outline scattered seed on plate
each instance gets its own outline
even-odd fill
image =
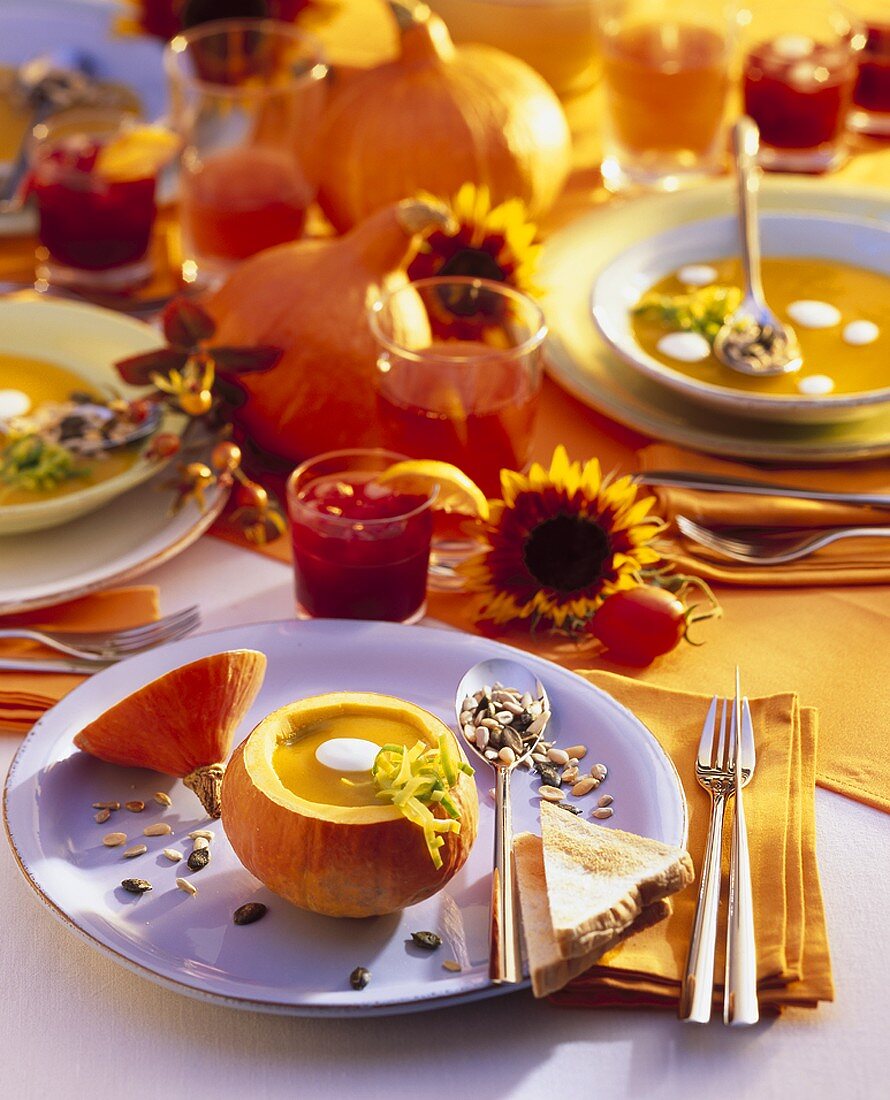
[[[462,969],[461,965],[455,960],[448,959],[448,960],[443,961],[442,966],[445,969],[452,972],[460,972]]]
[[[206,867],[210,861],[210,852],[208,848],[194,850],[187,858],[187,865],[193,871],[198,871]]]
[[[267,906],[261,903],[253,902],[248,902],[236,909],[233,915],[233,922],[237,925],[249,925],[261,919],[267,912]]]
[[[436,950],[442,943],[441,937],[436,933],[428,931],[411,932],[412,939],[416,945],[430,951]]]
[[[110,811],[115,811],[120,809],[120,801],[105,801],[103,802],[95,802],[92,804],[94,809],[106,809]]]
[[[367,968],[359,966],[351,972],[349,980],[353,989],[358,990],[364,989],[370,981],[371,977],[371,973]]]
[[[566,798],[565,792],[556,787],[545,784],[538,788],[537,792],[540,797],[550,802],[560,802]]]
[[[135,813],[142,812],[145,808],[145,803],[140,800],[132,800],[125,803],[125,808],[129,811]]]
[[[143,878],[129,878],[122,880],[121,885],[124,890],[137,895],[152,890],[152,884]]]
[[[147,826],[143,830],[143,835],[148,836],[159,836],[172,834],[172,828],[168,823],[160,822]]]
[[[590,774],[601,782],[605,780],[608,774],[608,769],[603,763],[595,763],[590,770]]]
[[[162,853],[166,858],[172,862],[178,862],[182,860],[183,856],[179,851],[169,848],[165,848]]]
[[[112,832],[102,837],[102,842],[105,846],[112,847],[118,846],[126,842],[127,838],[127,834],[120,832]]]
[[[212,841],[215,835],[211,830],[203,829],[195,830],[187,834],[190,839],[195,840],[201,838],[208,841]]]
[[[574,745],[566,748],[565,750],[568,754],[570,758],[574,758],[580,761],[587,753],[587,748],[583,745]]]
[[[168,807],[172,806],[172,800],[168,794],[161,791],[156,791],[152,796],[155,802],[163,806]]]
[[[603,794],[598,800],[598,807],[607,807],[611,805],[614,801],[613,796],[607,794]]]
[[[562,782],[572,785],[578,780],[579,772],[579,768],[569,766],[564,769],[561,776]]]
[[[103,808],[96,813],[94,819],[97,823],[102,824],[109,820],[111,813],[108,808]]]
[[[128,858],[126,859],[134,858],[147,852],[149,848],[144,844],[137,844],[128,849],[123,852],[123,858]]]
[[[572,795],[576,797],[580,797],[589,793],[597,786],[596,780],[592,777],[588,776],[580,779],[572,786],[571,791]]]
[[[204,837],[196,837],[193,841],[193,851],[207,850],[210,846],[210,842]]]
[[[555,764],[562,766],[567,765],[569,758],[568,754],[563,750],[555,748],[549,749],[547,754],[550,761]]]
[[[598,819],[607,819],[614,815],[611,807],[600,807],[592,811],[592,816]]]
[[[192,896],[196,895],[198,891],[196,886],[188,879],[181,877],[176,877],[175,882],[177,887],[184,892]]]
[[[567,811],[575,815],[581,815],[582,811],[580,807],[565,801],[563,801],[556,804],[559,808]]]

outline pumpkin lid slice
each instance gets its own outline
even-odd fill
[[[212,817],[219,817],[219,788],[234,733],[261,688],[266,668],[266,655],[255,650],[230,650],[198,659],[162,675],[116,703],[74,736],[75,746],[107,762],[128,767],[141,767],[181,778],[194,790]]]

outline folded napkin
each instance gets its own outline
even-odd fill
[[[25,613],[1,617],[0,626],[26,626],[35,628],[84,631],[125,629],[159,619],[158,590],[150,586],[136,586],[105,591],[52,607]],[[83,680],[83,676],[54,673],[5,671],[0,669],[0,729],[24,734],[46,711]],[[36,642],[17,639],[1,639],[0,644],[0,658],[60,655]]]
[[[671,537],[674,544],[672,555],[681,569],[708,579],[741,585],[767,585],[874,584],[890,582],[890,539],[864,538],[839,542],[797,561],[781,565],[761,566],[732,562],[684,538],[673,527]],[[742,527],[799,528],[829,526],[881,526],[890,524],[890,510],[736,493],[653,487],[659,506],[657,511],[669,521],[682,514],[708,527]],[[886,461],[850,464],[841,468],[762,469],[656,443],[638,452],[639,471],[668,470],[697,472],[766,481],[798,488],[890,493],[890,465]]]
[[[776,1014],[789,1006],[811,1007],[833,999],[832,974],[815,850],[814,767],[817,727],[816,711],[801,707],[795,694],[780,694],[751,700],[757,751],[757,772],[745,792],[755,910],[759,1000],[763,1014]],[[681,979],[693,921],[698,886],[694,885],[674,896],[672,917],[626,941],[550,999],[567,1006],[644,1005],[677,1009]],[[699,868],[705,850],[710,800],[694,779],[694,760],[709,697],[642,684],[610,673],[590,672],[586,677],[631,709],[657,737],[676,765],[689,799],[689,834],[687,846]],[[722,976],[724,961],[726,884],[725,880],[715,973]],[[722,1005],[722,977],[715,984],[715,1006]],[[728,873],[728,842],[724,848],[724,878]]]

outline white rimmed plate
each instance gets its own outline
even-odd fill
[[[738,228],[736,216],[724,216],[674,227],[635,244],[611,260],[595,279],[591,300],[593,317],[604,339],[623,360],[655,382],[697,402],[731,414],[778,420],[828,422],[870,415],[874,408],[890,401],[890,368],[885,386],[865,392],[819,396],[759,393],[733,386],[733,372],[725,369],[725,384],[709,383],[689,376],[660,362],[640,347],[633,332],[632,309],[645,291],[683,265],[738,255]],[[890,295],[890,228],[863,219],[805,214],[763,213],[759,219],[764,256],[822,258],[850,264],[887,276],[888,299]],[[882,337],[890,341],[890,310],[888,306]],[[802,289],[802,297],[818,297],[818,290],[808,294]],[[845,353],[853,357],[857,350],[848,346]]]
[[[68,369],[102,391],[111,390],[128,399],[138,398],[146,390],[124,384],[113,365],[116,360],[164,346],[164,341],[157,330],[142,322],[93,305],[48,299],[27,292],[0,300],[0,352],[49,362]],[[41,530],[67,523],[93,511],[151,478],[167,462],[144,457],[151,440],[147,438],[140,446],[139,455],[131,466],[114,477],[61,496],[24,503],[0,504],[0,537]],[[184,417],[166,413],[158,430],[178,434],[186,422]]]
[[[675,844],[686,843],[686,805],[676,769],[649,732],[630,712],[579,676],[543,660],[468,634],[382,623],[321,621],[254,624],[192,637],[125,661],[87,680],[42,718],[19,750],[7,778],[4,797],[6,830],[21,870],[43,903],[74,932],[131,970],[182,993],[243,1008],[298,1015],[358,1015],[406,1012],[508,992],[517,987],[492,985],[488,977],[488,908],[493,835],[490,775],[479,773],[480,833],[466,866],[438,895],[397,915],[364,920],[337,920],[300,911],[263,888],[236,860],[217,821],[211,865],[193,876],[199,895],[191,898],[174,886],[183,864],[170,864],[160,853],[165,846],[189,852],[188,831],[208,825],[194,797],[181,784],[149,772],[112,767],[73,749],[72,735],[116,701],[163,673],[205,655],[240,646],[266,652],[269,664],[262,691],[236,734],[237,742],[268,712],[296,698],[332,690],[366,690],[400,695],[452,722],[453,693],[462,673],[478,660],[504,655],[524,661],[545,683],[554,708],[553,731],[562,744],[585,743],[590,749],[587,760],[605,762],[610,770],[604,789],[614,796],[615,817],[606,823]],[[174,837],[147,838],[149,853],[128,861],[101,844],[101,836],[113,826],[141,842],[143,826],[162,819],[174,825]],[[537,801],[529,775],[519,772],[513,789],[515,831],[538,828]],[[120,811],[104,826],[93,822],[93,800],[142,798],[148,806],[141,816]],[[256,925],[236,927],[231,920],[234,909],[252,899],[269,905],[268,915]],[[411,931],[436,930],[445,941],[436,953],[411,946]],[[147,877],[153,892],[135,898],[119,888],[122,878]],[[359,964],[372,970],[372,982],[362,992],[350,989],[348,975]],[[165,810],[150,799],[156,789],[168,791],[174,804]],[[445,958],[461,963],[460,974],[442,968]]]
[[[723,414],[689,400],[628,367],[607,345],[595,327],[590,308],[590,290],[599,271],[628,246],[674,226],[726,214],[734,209],[734,186],[729,179],[673,194],[609,201],[547,237],[537,278],[545,292],[542,302],[550,330],[546,346],[548,372],[578,399],[623,424],[651,437],[715,454],[752,460],[810,464],[848,462],[890,455],[890,408],[880,409],[867,418],[833,424],[781,423]],[[827,213],[867,219],[877,225],[890,226],[890,199],[884,190],[829,181],[770,175],[763,180],[760,205],[764,211]]]

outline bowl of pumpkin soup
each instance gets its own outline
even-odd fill
[[[793,422],[835,422],[869,415],[890,401],[890,225],[850,218],[772,213],[760,216],[765,295],[779,319],[795,328],[803,355],[803,368],[791,374],[763,377],[741,375],[719,362],[712,351],[715,334],[741,301],[742,272],[736,218],[724,217],[687,224],[646,239],[623,252],[600,272],[592,291],[592,318],[607,342],[628,368],[694,401],[734,415]]]
[[[123,383],[113,365],[117,360],[163,346],[162,335],[143,323],[91,305],[51,300],[25,294],[0,300],[0,536],[52,528],[99,508],[156,474],[165,461],[150,454],[151,434],[123,446],[104,446],[117,432],[128,435],[136,412],[131,404],[146,391]],[[155,430],[179,434],[186,418],[164,411]]]

